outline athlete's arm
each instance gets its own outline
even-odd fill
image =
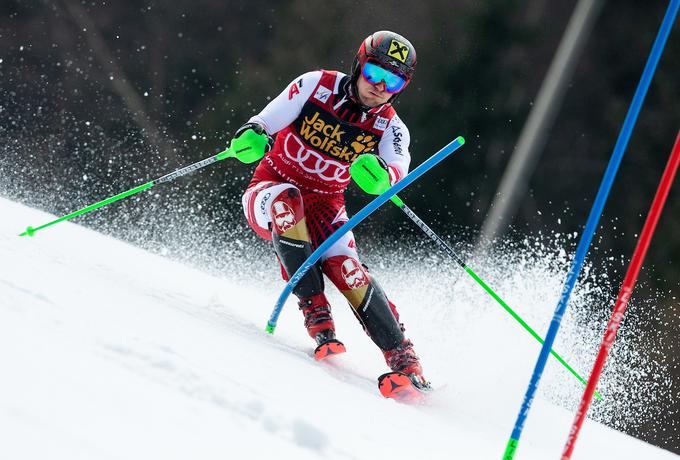
[[[408,173],[411,158],[409,150],[410,138],[410,134],[408,129],[401,119],[395,115],[391,120],[384,133],[378,146],[378,155],[387,163],[390,181],[392,185],[399,181]]]
[[[294,80],[274,99],[257,115],[252,117],[249,122],[256,123],[262,126],[268,134],[272,135],[291,124],[299,115],[305,103],[310,96],[320,80],[322,73],[321,71],[313,71],[304,74]]]

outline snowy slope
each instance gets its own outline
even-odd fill
[[[339,333],[349,352],[330,364],[318,364],[309,356],[313,345],[302,328],[300,314],[291,302],[284,311],[275,337],[267,336],[262,330],[282,283],[264,287],[219,279],[67,222],[28,238],[15,236],[27,225],[39,225],[53,217],[0,198],[0,402],[0,459],[203,459],[252,458],[329,459],[417,458],[498,459],[501,455],[539,348],[495,310],[479,307],[474,314],[464,309],[436,319],[462,325],[460,315],[466,315],[466,327],[457,327],[450,337],[427,333],[431,320],[418,315],[418,297],[401,299],[401,308],[430,378],[439,387],[427,406],[405,406],[379,397],[374,378],[386,370],[383,360],[339,298],[334,296]],[[558,459],[573,415],[538,395],[526,426],[517,459]],[[577,446],[575,458],[662,459],[678,457],[589,420]],[[551,363],[547,383],[572,379]],[[460,281],[461,293],[474,289],[474,285]],[[471,303],[461,294],[458,302]],[[418,294],[427,303],[427,292]]]

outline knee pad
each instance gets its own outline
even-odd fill
[[[268,211],[271,223],[272,232],[281,235],[285,235],[291,238],[296,239],[309,240],[306,227],[304,220],[304,204],[300,190],[296,187],[287,183],[287,186],[281,190],[274,196],[271,199]]]
[[[365,268],[356,258],[345,255],[339,255],[328,257],[322,264],[323,271],[333,283],[344,295],[355,310],[359,308],[366,294],[370,280],[368,272]]]

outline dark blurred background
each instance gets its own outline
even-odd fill
[[[233,132],[301,73],[320,68],[348,71],[360,41],[375,30],[390,29],[407,36],[419,52],[416,77],[397,103],[397,110],[411,130],[413,164],[417,164],[460,133],[468,142],[462,150],[403,194],[410,206],[436,230],[469,246],[474,245],[505,169],[576,4],[576,0],[435,0],[427,2],[277,1],[176,0],[172,2],[148,1],[0,1],[0,194],[59,216],[218,152],[227,145]],[[666,1],[606,0],[578,60],[540,159],[505,238],[520,239],[527,233],[563,234],[581,232],[667,5]],[[225,271],[234,270],[233,261],[267,251],[243,225],[240,197],[254,168],[227,161],[79,219],[81,223],[158,252]],[[676,23],[661,59],[589,254],[590,262],[605,264],[616,287],[620,283],[680,124],[680,25]],[[661,306],[651,317],[638,308],[630,310],[626,322],[637,321],[655,331],[658,342],[644,345],[661,348],[675,382],[680,385],[678,330],[680,326],[678,267],[680,260],[680,199],[677,185],[669,196],[634,297],[655,296]],[[648,420],[629,432],[661,447],[680,452],[676,401],[668,404],[673,415],[664,421]],[[388,241],[395,231],[396,211],[388,209],[366,226],[372,240]],[[367,200],[353,189],[348,200],[352,211]],[[228,248],[229,257],[205,248]],[[573,255],[577,238],[564,248]],[[405,238],[422,238],[416,233],[404,230]]]

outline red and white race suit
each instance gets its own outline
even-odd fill
[[[389,103],[366,111],[349,97],[350,78],[341,73],[332,71],[313,71],[305,74],[295,80],[261,112],[248,121],[260,124],[270,135],[277,134],[274,146],[260,162],[243,197],[244,210],[250,225],[260,236],[271,240],[280,262],[284,279],[288,279],[315,249],[348,219],[344,202],[344,192],[350,180],[349,166],[361,154],[372,152],[383,158],[387,165],[391,182],[395,183],[407,174],[410,161],[409,148],[409,132]],[[421,371],[410,341],[405,339],[397,311],[377,282],[359,260],[352,232],[348,232],[324,253],[320,264],[323,272],[344,295],[369,336],[383,352],[387,363],[394,370],[402,370],[403,360],[395,360],[394,356],[407,357],[415,373]],[[294,290],[300,301],[309,335],[317,338],[318,328],[334,330],[328,302],[323,292],[323,279],[315,266],[303,276]],[[324,320],[319,323],[314,319],[318,316]]]
[[[395,183],[408,173],[410,158],[409,148],[410,136],[406,126],[389,103],[365,111],[349,97],[350,78],[341,72],[319,70],[303,74],[292,82],[257,115],[248,120],[259,124],[271,135],[276,135],[275,143],[256,168],[254,176],[243,197],[244,211],[250,225],[264,238],[271,239],[270,225],[276,216],[272,216],[271,200],[280,193],[282,187],[294,186],[300,190],[304,204],[306,221],[314,249],[348,219],[345,210],[343,193],[350,181],[349,166],[362,153],[376,153],[387,163],[391,183]],[[323,255],[324,259],[339,254],[357,257],[353,236],[350,232]]]

